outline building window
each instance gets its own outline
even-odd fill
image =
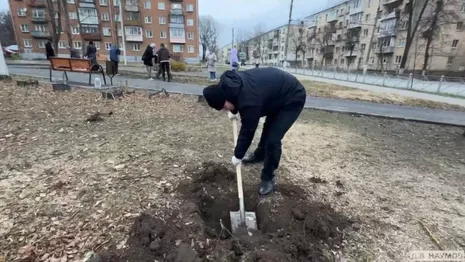
[[[72,26],[71,29],[72,30],[72,34],[76,35],[80,33],[79,31],[79,27],[75,26]]]
[[[66,47],[67,46],[65,41],[61,40],[58,42],[58,48],[61,49],[65,49]]]
[[[46,42],[42,40],[38,42],[39,49],[40,48],[45,48],[45,44]]]
[[[194,24],[194,20],[192,19],[187,19],[187,26],[193,26]]]
[[[152,22],[152,17],[150,16],[145,16],[145,23],[147,24],[151,24]]]
[[[74,48],[79,49],[83,48],[82,47],[82,42],[80,41],[73,41],[73,44]]]
[[[101,0],[99,1],[100,5],[101,6],[107,6],[108,4],[108,0]]]
[[[132,27],[126,27],[126,31],[125,29],[126,35],[137,36],[141,36],[143,35],[142,28],[143,27],[134,26],[130,26]]]
[[[164,17],[159,17],[159,24],[166,24],[166,18]]]
[[[104,21],[109,21],[109,14],[107,13],[102,13],[101,16],[101,20]]]
[[[21,24],[20,27],[22,32],[29,32],[28,25],[26,24]]]
[[[180,28],[170,28],[170,37],[180,37],[184,38],[185,36],[185,30]]]
[[[160,32],[160,38],[166,38],[166,32],[162,32],[164,31]]]
[[[67,3],[70,4],[74,4],[75,2],[75,0],[67,0]]]
[[[153,34],[151,30],[146,30],[146,38],[153,38]]]
[[[334,61],[335,66],[336,65],[337,65],[338,60],[336,58]]]
[[[173,44],[172,46],[174,54],[175,53],[183,53],[184,51],[184,46],[182,45]]]
[[[44,25],[35,25],[35,31],[44,32],[48,31],[47,30],[47,27]]]
[[[106,36],[111,36],[111,29],[106,27],[104,27],[103,30],[103,35]]]
[[[383,57],[383,64],[387,64],[389,61],[388,57]]]
[[[110,50],[111,48],[111,43],[107,42],[105,42],[105,48],[106,50]]]
[[[120,15],[116,14],[115,17],[115,21],[120,22],[121,20],[121,19]]]
[[[462,4],[461,8],[461,12],[465,12],[465,3],[463,4]]]
[[[395,60],[395,64],[400,64],[402,59],[402,56],[396,56]]]
[[[18,16],[22,17],[26,16],[26,10],[27,12],[26,8],[21,8],[17,10],[17,12]]]
[[[369,35],[368,34],[368,29],[364,29],[363,34],[365,36]]]
[[[100,51],[100,42],[96,41],[94,41],[94,45],[98,51],[99,49]]]
[[[453,58],[455,57],[450,56],[449,58],[448,56],[447,65],[451,65],[453,62]]]
[[[186,6],[186,10],[189,12],[194,12],[194,5],[192,4],[187,4]]]
[[[452,44],[452,48],[456,48],[458,45],[459,40],[455,39],[456,40],[453,40]]]
[[[194,38],[194,33],[192,32],[188,32],[187,34],[187,38],[191,40],[195,39]]]
[[[367,14],[365,18],[365,21],[369,21],[370,19],[370,14]]]
[[[23,40],[24,46],[25,48],[29,48],[32,47],[31,40]]]
[[[77,19],[77,13],[75,12],[69,12],[69,18],[72,19]]]
[[[463,22],[457,22],[457,28],[456,26],[457,31],[459,31],[463,30]]]
[[[341,59],[340,63],[341,61],[341,65],[344,65],[345,61],[344,59]]]
[[[182,9],[182,5],[178,3],[172,3],[171,5],[171,9],[174,10],[178,10]]]
[[[132,50],[135,51],[140,51],[140,44],[136,43],[138,44],[132,44]]]
[[[120,0],[114,0],[113,4],[114,4],[115,7],[119,7],[120,3]]]
[[[398,43],[398,47],[405,47],[405,44],[406,40],[404,39],[399,39]]]
[[[371,7],[373,4],[373,0],[369,0],[368,5],[368,7]]]
[[[184,16],[180,15],[170,15],[170,23],[179,24],[184,24]]]
[[[361,44],[361,49],[362,51],[366,49],[366,44]]]
[[[158,9],[161,10],[165,10],[165,3],[163,2],[159,2],[158,5]]]
[[[151,2],[146,0],[145,2],[144,0],[144,8],[147,9],[151,9]]]

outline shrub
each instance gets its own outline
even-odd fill
[[[183,62],[172,60],[171,63],[171,70],[174,72],[182,72],[186,71],[186,64]]]

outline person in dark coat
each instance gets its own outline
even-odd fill
[[[53,48],[52,45],[51,41],[49,41],[45,44],[46,54],[46,59],[49,60],[50,60],[50,57],[55,57],[55,53]]]
[[[159,61],[161,72],[163,77],[163,81],[166,81],[165,73],[167,73],[168,78],[168,82],[170,82],[171,78],[170,67],[170,59],[171,55],[169,50],[167,49],[163,43],[159,46],[161,46],[157,53],[157,60]]]
[[[232,164],[236,166],[242,163],[256,163],[264,161],[264,165],[261,174],[261,184],[259,190],[259,195],[266,195],[274,191],[275,182],[274,171],[278,168],[281,156],[281,140],[289,129],[297,119],[303,109],[306,99],[305,87],[292,75],[277,68],[256,68],[239,72],[233,70],[227,71],[222,75],[218,84],[209,86],[203,90],[203,95],[210,106],[217,110],[225,110],[229,111],[230,118],[235,118],[238,111],[242,124],[232,160]],[[259,144],[255,151],[246,155],[247,150],[251,144],[260,118],[266,116]]]
[[[111,62],[114,69],[115,74],[118,75],[119,75],[118,71],[119,61],[119,57],[121,53],[120,49],[115,45],[113,44],[112,43],[111,48],[109,51],[109,57]]]
[[[153,80],[152,75],[151,77],[153,65],[153,60],[155,56],[154,53],[154,48],[157,46],[153,43],[149,44],[151,45],[148,45],[142,57],[145,67],[146,66],[148,77],[149,80]]]
[[[80,54],[78,50],[73,47],[69,47],[68,45],[68,48],[70,52],[70,58],[80,58]]]
[[[98,64],[97,59],[97,50],[95,46],[94,45],[93,41],[89,41],[89,43],[86,49],[85,57],[90,60],[92,65],[96,65]]]

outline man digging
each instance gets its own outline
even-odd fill
[[[297,119],[303,109],[306,98],[306,92],[303,86],[293,75],[276,68],[257,68],[239,72],[227,71],[221,76],[218,84],[208,86],[203,90],[203,94],[209,106],[217,110],[226,110],[231,112],[230,117],[234,117],[239,112],[242,124],[232,160],[233,165],[258,163],[263,161],[264,165],[261,174],[261,182],[259,190],[259,195],[267,195],[273,192],[275,184],[274,171],[278,168],[282,152],[281,141],[285,134]],[[252,153],[245,155],[253,139],[260,117],[267,116],[265,121],[258,148]]]

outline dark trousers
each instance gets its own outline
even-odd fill
[[[264,159],[264,166],[262,170],[261,179],[264,181],[271,181],[274,177],[274,171],[278,168],[282,152],[282,145],[281,141],[286,133],[297,119],[303,109],[305,102],[300,102],[288,106],[279,111],[274,114],[267,116],[264,125],[259,144],[254,153],[258,159]]]
[[[118,74],[118,67],[119,61],[113,61],[112,59],[111,63],[112,62],[114,69],[115,74]]]
[[[258,68],[259,66],[258,62],[256,65],[255,63],[255,68]]]
[[[165,72],[166,72],[168,77],[168,81],[172,80],[171,79],[170,67],[170,63],[168,62],[161,62],[160,65],[163,78],[164,82],[166,80],[165,76]]]
[[[216,72],[209,72],[210,74],[210,79],[213,79],[211,80],[216,79]]]

